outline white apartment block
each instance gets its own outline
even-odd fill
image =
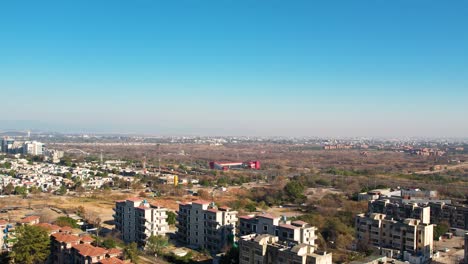
[[[421,220],[408,218],[403,220],[398,221],[388,217],[385,214],[373,213],[371,214],[359,214],[356,218],[356,230],[358,243],[364,243],[374,247],[380,250],[380,254],[390,257],[402,259],[416,264],[429,262],[432,257],[433,247],[433,224],[423,223]]]
[[[148,238],[152,235],[156,236],[159,235],[164,235],[168,232],[169,228],[167,221],[167,209],[154,204],[152,204],[141,198],[130,198],[126,200],[117,201],[115,211],[114,218],[116,230],[120,231],[122,240],[127,243],[132,242],[136,242],[140,247],[144,247]]]
[[[313,246],[317,237],[315,233],[317,228],[308,224],[308,223],[301,221],[287,221],[278,217],[268,214],[261,214],[254,216],[255,215],[240,216],[239,232],[240,236],[252,234],[269,234],[278,237],[280,241],[303,243]]]
[[[178,224],[177,236],[178,240],[194,248],[204,248],[214,253],[221,252],[229,244],[234,242],[237,220],[237,211],[233,211],[227,207],[221,207],[217,208],[214,204],[207,201],[199,200],[189,203],[183,203],[179,204],[179,209],[177,218]]]
[[[23,145],[23,154],[36,155],[42,155],[43,153],[43,143],[35,141],[25,141]]]
[[[276,236],[274,236],[267,234],[249,234],[251,235],[242,236],[239,240],[239,264],[292,264],[332,264],[332,254],[324,252],[319,253],[315,251],[315,247],[307,244],[298,244],[283,242]]]

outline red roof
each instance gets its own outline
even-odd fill
[[[294,226],[289,224],[280,224],[279,227],[290,229],[295,229],[299,228],[298,226]]]
[[[120,255],[124,252],[121,250],[116,248],[112,248],[108,250],[108,254],[111,255]]]
[[[94,240],[91,236],[87,235],[85,235],[81,237],[80,240],[84,242],[93,242]]]
[[[87,244],[78,244],[73,246],[79,253],[80,255],[85,256],[90,256],[92,257],[104,255],[107,253],[107,250],[103,248],[99,247],[95,247],[91,245]]]
[[[251,219],[254,217],[250,215],[245,215],[243,216],[239,216],[240,219]]]
[[[206,211],[214,213],[217,213],[219,211],[217,209],[211,208],[209,209],[206,210]]]
[[[72,232],[73,230],[74,229],[68,226],[63,226],[65,227],[61,227],[60,230],[62,232]]]
[[[20,223],[29,223],[37,220],[40,219],[40,216],[31,215],[33,216],[28,216],[20,220]]]
[[[113,257],[105,259],[104,259],[99,262],[102,264],[124,264],[125,262],[117,258]]]
[[[51,236],[54,237],[56,241],[61,242],[67,243],[71,243],[76,242],[77,244],[80,240],[80,237],[79,237],[75,235],[66,234],[62,233],[56,233]]]
[[[210,201],[203,200],[199,199],[200,200],[196,200],[191,203],[195,204],[199,204],[203,205],[206,204],[210,204]]]
[[[231,210],[231,208],[227,206],[222,206],[220,207],[219,208],[219,209],[224,210]]]
[[[259,217],[271,219],[273,219],[277,218],[277,217],[271,214],[261,214],[257,216]]]
[[[4,225],[8,224],[8,222],[4,220],[0,220],[0,225]]]

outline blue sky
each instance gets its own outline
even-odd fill
[[[15,1],[0,1],[0,65],[1,119],[7,124],[18,121],[33,127],[70,132],[125,132],[155,134],[226,135],[346,136],[468,136],[468,1],[389,0],[361,1],[242,1],[238,0],[172,1],[141,0],[129,1],[84,0],[76,1]]]

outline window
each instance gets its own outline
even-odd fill
[[[266,225],[264,225],[263,228],[264,231],[268,231],[268,226]]]

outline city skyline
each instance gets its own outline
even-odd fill
[[[467,107],[468,91],[468,33],[464,27],[468,22],[468,3],[461,1],[446,3],[432,1],[365,1],[361,2],[331,1],[321,3],[306,1],[285,2],[279,1],[187,1],[153,2],[82,1],[74,3],[56,1],[0,2],[0,41],[0,90],[2,94],[2,114],[0,129],[34,129],[63,132],[204,135],[291,136],[389,136],[468,137]]]

